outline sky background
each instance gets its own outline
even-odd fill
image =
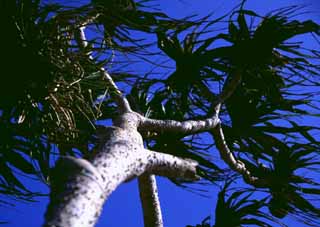
[[[207,186],[207,197],[203,197],[178,187],[164,178],[158,177],[159,193],[165,227],[184,227],[189,224],[194,225],[201,222],[204,218],[211,214],[212,224],[214,217],[214,210],[216,203],[216,197],[217,187]],[[121,185],[111,196],[105,206],[100,220],[96,227],[120,227],[133,226],[138,227],[143,226],[143,221],[137,185],[137,180]],[[187,15],[193,13],[198,13],[204,16],[210,12],[216,12],[217,16],[221,15],[235,6],[240,1],[232,0],[199,0],[195,1],[187,0],[161,0],[161,5],[164,11],[170,15]],[[15,208],[10,207],[0,206],[0,219],[11,222],[2,226],[12,227],[29,226],[35,227],[40,226],[43,222],[43,216],[48,202],[48,198],[39,198],[39,202],[35,203],[18,203]],[[294,4],[303,4],[308,5],[306,9],[311,12],[303,17],[306,19],[312,19],[320,23],[320,0],[248,0],[245,8],[253,10],[261,14],[263,14],[277,8]],[[46,186],[33,182],[25,182],[29,185],[43,191],[48,192]],[[289,226],[305,227],[301,224],[298,224],[291,220],[285,220]],[[311,40],[306,40],[311,47],[313,44]]]

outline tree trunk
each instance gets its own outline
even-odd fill
[[[101,143],[89,161],[69,157],[59,160],[52,175],[53,181],[50,196],[50,202],[45,216],[46,220],[44,226],[49,227],[89,227],[94,226],[100,215],[104,203],[112,192],[123,182],[131,179],[144,173],[161,175],[173,177],[182,177],[188,179],[194,180],[198,179],[196,173],[196,167],[197,163],[191,160],[185,160],[169,155],[146,150],[143,146],[143,141],[141,136],[137,130],[140,120],[135,113],[127,113],[122,115],[115,123],[116,126],[108,127],[100,137]]]
[[[143,210],[144,220],[144,227],[163,227],[163,224],[161,208],[159,199],[157,186],[156,179],[154,175],[144,174],[138,178],[139,189],[140,193],[140,197]]]
[[[58,162],[52,174],[50,202],[45,216],[46,220],[44,226],[49,227],[90,227],[95,225],[101,213],[103,205],[113,191],[123,182],[146,173],[139,179],[141,199],[143,204],[146,227],[162,227],[162,220],[159,201],[157,197],[155,178],[149,176],[153,174],[194,181],[199,179],[196,173],[197,162],[189,159],[183,159],[167,154],[146,150],[143,145],[143,140],[138,130],[149,132],[176,132],[185,135],[207,131],[211,131],[213,135],[222,158],[231,168],[240,173],[250,184],[256,184],[258,179],[252,176],[243,163],[236,159],[225,142],[219,116],[220,105],[232,94],[241,80],[241,75],[238,71],[230,82],[226,83],[221,93],[212,104],[213,116],[203,120],[190,120],[179,122],[172,120],[160,120],[150,119],[132,111],[129,102],[118,88],[107,71],[101,68],[100,72],[111,90],[110,94],[117,104],[120,117],[114,122],[114,126],[106,128],[100,136],[100,143],[91,159],[87,160],[68,157],[62,157]],[[81,49],[86,47],[87,43],[84,31],[86,23],[82,23],[75,38]],[[144,182],[151,187],[145,187]],[[92,58],[89,53],[88,57]]]
[[[51,202],[46,215],[47,223],[43,226],[79,226],[83,227],[88,226],[94,226],[101,212],[104,202],[115,188],[124,181],[135,176],[139,176],[145,170],[147,159],[146,154],[141,150],[143,149],[141,136],[136,132],[130,130],[117,127],[110,127],[107,131],[105,138],[106,143],[100,146],[93,158],[87,164],[93,166],[92,171],[89,170],[90,167],[79,168],[78,174],[74,175],[69,170],[69,173],[64,170],[64,163],[56,166],[58,174],[55,174],[55,185],[52,185],[52,190],[50,198]],[[59,180],[59,174],[66,179]],[[64,177],[63,174],[70,174],[70,176]],[[77,169],[71,165],[69,168]]]

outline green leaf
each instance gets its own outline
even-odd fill
[[[28,161],[24,158],[23,159],[22,155],[17,152],[13,150],[10,151],[5,154],[5,159],[12,165],[18,169],[19,169],[25,173],[30,174],[34,174],[35,172],[33,165]]]
[[[14,188],[19,188],[25,191],[28,191],[22,183],[13,175],[12,170],[9,166],[2,161],[0,161],[1,173],[1,175],[5,180],[8,185]]]
[[[235,24],[233,22],[229,22],[229,26],[228,28],[229,34],[233,42],[234,42],[238,39],[239,31]]]

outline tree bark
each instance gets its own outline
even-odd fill
[[[70,227],[83,226],[94,226],[101,212],[104,202],[111,193],[120,184],[127,179],[139,175],[144,172],[146,165],[147,157],[142,151],[142,140],[137,133],[133,133],[128,130],[120,128],[114,127],[109,129],[108,136],[110,138],[105,138],[107,142],[99,148],[88,166],[92,165],[94,172],[90,171],[85,167],[79,170],[74,176],[72,172],[64,172],[63,165],[57,165],[57,170],[61,175],[66,174],[71,175],[62,181],[56,180],[57,185],[52,185],[52,189],[50,198],[51,202],[46,215],[46,224],[43,226],[66,226]],[[56,174],[55,179],[60,177]]]
[[[141,202],[143,210],[144,220],[144,227],[163,227],[163,222],[160,203],[158,195],[158,192],[156,180],[154,175],[144,174],[138,178],[138,179],[140,195]]]
[[[124,113],[115,123],[116,126],[106,128],[100,136],[100,140],[104,142],[97,148],[95,153],[89,161],[73,158],[62,158],[57,164],[52,176],[53,180],[51,185],[50,202],[45,216],[46,220],[44,226],[47,227],[89,227],[94,226],[100,215],[104,203],[112,192],[123,182],[138,176],[145,172],[148,174],[154,174],[172,177],[183,178],[190,180],[197,180],[196,169],[197,163],[191,160],[178,158],[171,155],[151,151],[144,149],[142,137],[137,130],[139,119],[135,113]]]

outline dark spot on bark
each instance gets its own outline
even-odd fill
[[[115,142],[112,144],[115,145],[125,146],[129,147],[128,142],[127,140],[119,140]]]

